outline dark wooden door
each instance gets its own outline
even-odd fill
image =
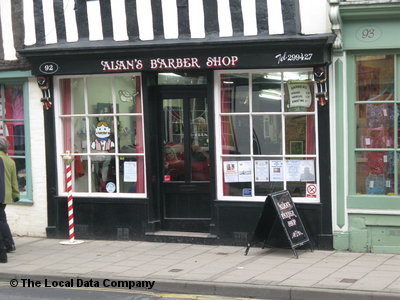
[[[160,169],[162,173],[160,177],[161,183],[162,224],[164,230],[202,232],[208,232],[211,216],[210,169],[212,159],[209,144],[209,113],[206,87],[200,86],[180,87],[164,87],[159,89],[159,105],[161,109],[160,131],[160,152],[162,165]]]

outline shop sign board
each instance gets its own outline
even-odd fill
[[[280,224],[284,232],[296,258],[299,258],[295,249],[307,243],[310,243],[310,248],[313,249],[306,230],[289,192],[286,190],[277,192],[268,195],[264,203],[264,207],[251,240],[247,246],[245,254],[247,254],[251,245],[262,241],[267,246],[270,239],[275,238],[271,235],[283,233],[281,231],[273,230]]]
[[[38,75],[81,74],[124,72],[157,71],[193,70],[220,69],[264,68],[279,67],[301,67],[318,65],[326,63],[323,50],[319,48],[311,48],[304,47],[294,49],[282,48],[266,51],[245,51],[236,49],[217,52],[211,50],[207,51],[198,51],[176,52],[172,55],[163,55],[143,52],[127,54],[103,55],[99,56],[91,55],[76,55],[72,57],[62,56],[58,56],[42,58],[32,58],[33,74]]]

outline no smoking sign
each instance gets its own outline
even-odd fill
[[[306,187],[306,197],[309,198],[317,198],[317,185],[315,184],[307,184]]]

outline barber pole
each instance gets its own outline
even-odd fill
[[[66,186],[68,201],[68,216],[69,236],[69,240],[60,242],[60,244],[80,244],[84,242],[85,241],[79,241],[75,240],[74,221],[73,206],[72,185],[72,171],[71,162],[73,161],[73,157],[71,156],[69,151],[66,151],[67,154],[63,156],[63,159],[66,165],[65,172],[66,170]]]

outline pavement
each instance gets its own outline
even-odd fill
[[[385,300],[400,299],[400,255],[388,254],[356,253],[335,251],[297,250],[299,256],[297,260],[291,250],[251,247],[249,253],[245,256],[245,247],[132,241],[87,240],[80,244],[64,245],[57,239],[26,237],[15,237],[17,251],[8,255],[8,263],[0,265],[0,280],[8,283],[15,278],[20,287],[24,282],[29,286],[28,279],[44,284],[45,280],[54,281],[57,285],[69,283],[89,286],[97,283],[102,287],[113,285],[118,288],[129,289],[127,283],[131,284],[131,289],[155,293],[155,292],[206,295],[231,297],[266,299],[311,300],[309,299],[339,300]],[[155,281],[153,288],[149,289],[151,281]]]

